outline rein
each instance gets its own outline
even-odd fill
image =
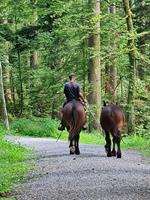
[[[62,134],[62,131],[58,136],[56,142],[57,143],[60,138]]]

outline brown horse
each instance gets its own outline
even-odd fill
[[[105,133],[105,138],[106,142],[105,149],[108,157],[115,156],[117,155],[117,158],[121,158],[121,150],[120,146],[121,136],[121,131],[124,126],[125,122],[125,118],[124,114],[118,106],[112,104],[108,105],[105,104],[105,105],[102,110],[101,113],[100,121],[101,125],[102,128]],[[111,133],[113,140],[113,148],[111,152],[111,144],[110,133]],[[116,143],[118,148],[116,153],[115,147],[115,143]]]
[[[80,154],[79,145],[80,132],[82,128],[85,123],[86,119],[85,111],[83,106],[81,102],[79,101],[73,100],[65,105],[62,111],[63,117],[62,115],[63,122],[69,133],[69,137],[70,145],[69,144],[70,150],[70,154],[74,154],[74,153],[78,155]]]

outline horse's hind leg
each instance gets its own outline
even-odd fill
[[[75,138],[75,154],[78,155],[80,154],[79,145],[80,134],[77,134]]]
[[[105,148],[107,155],[107,157],[111,157],[112,156],[111,151],[111,144],[110,133],[105,131],[105,137],[106,143]]]
[[[113,137],[113,148],[111,154],[112,152],[112,156],[116,156],[115,144],[116,142],[115,137]]]
[[[116,156],[117,154],[117,158],[121,158],[121,154],[120,143],[120,139],[121,141],[120,137],[120,133],[116,131],[112,131],[111,133],[113,138],[113,145],[112,156]],[[115,142],[117,145],[117,151],[116,153],[115,146]]]
[[[116,136],[116,141],[118,149],[117,150],[117,158],[121,158],[121,150],[120,145],[121,139],[119,135],[117,138]]]
[[[75,152],[75,146],[73,145],[74,139],[72,139],[71,138],[69,147],[70,149],[70,155],[74,154]]]

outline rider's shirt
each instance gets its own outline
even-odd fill
[[[65,84],[64,89],[64,93],[67,99],[67,101],[70,101],[74,99],[78,100],[79,98],[80,87],[79,84],[78,84],[74,82],[69,82]]]

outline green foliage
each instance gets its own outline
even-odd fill
[[[150,110],[150,94],[147,89],[147,83],[145,83],[145,81],[138,79],[136,81],[136,92],[135,107],[136,125],[136,133],[141,136],[144,136],[146,138],[150,138],[150,114],[149,116]]]
[[[55,137],[61,133],[57,130],[58,126],[58,122],[49,118],[39,118],[33,117],[29,119],[22,118],[14,120],[11,125],[11,128],[15,134],[17,134],[40,137]]]
[[[5,130],[2,123],[0,123],[0,137],[1,139],[3,135],[4,137],[5,131]]]
[[[16,200],[16,198],[1,198],[0,196],[0,200]]]
[[[146,139],[145,137],[139,136],[137,134],[133,134],[133,135],[128,136],[124,138],[124,136],[121,143],[121,145],[122,147],[128,149],[134,149],[139,150],[146,154],[146,155],[150,156],[150,139]],[[149,134],[150,136],[150,133],[148,133]]]

